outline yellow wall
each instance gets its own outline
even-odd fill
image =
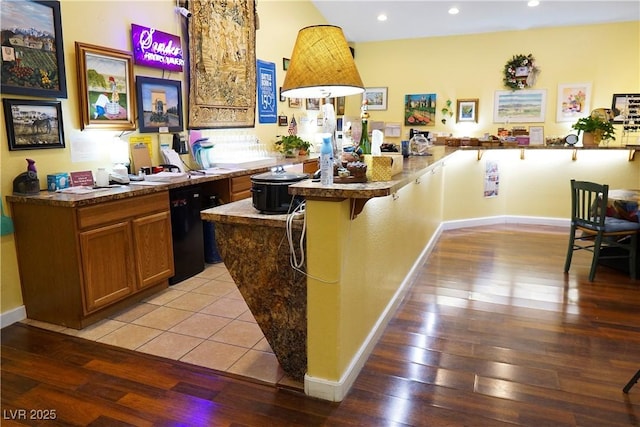
[[[61,99],[66,148],[62,149],[19,151],[9,151],[5,130],[0,131],[1,191],[4,195],[11,194],[13,178],[26,170],[26,157],[35,159],[42,188],[46,187],[46,174],[60,171],[95,170],[99,167],[111,168],[110,147],[114,136],[119,136],[122,132],[87,130],[81,132],[75,58],[75,41],[131,52],[130,31],[131,22],[151,27],[165,32],[182,36],[181,26],[184,18],[174,12],[176,2],[172,0],[138,1],[62,0],[60,4],[64,45],[68,98]],[[283,84],[282,57],[290,57],[299,28],[326,22],[313,5],[307,0],[286,1],[272,0],[261,0],[257,2],[260,25],[256,35],[256,58],[275,63],[278,86]],[[4,313],[22,305],[21,295],[13,235],[2,236],[1,255],[2,266],[0,288],[1,294],[0,311]],[[92,161],[72,162],[70,148],[73,144],[86,141],[100,145],[98,160]],[[255,133],[262,142],[271,143],[283,129],[274,124],[260,125],[256,117]],[[165,78],[182,81],[183,93],[183,105],[187,106],[187,72],[165,74]],[[161,70],[136,66],[133,74],[160,78],[164,76]],[[161,163],[157,143],[157,134],[146,134],[154,137],[153,164]],[[283,103],[278,103],[278,110],[290,116],[291,110]],[[18,96],[2,94],[2,98],[26,98]],[[4,113],[0,111],[0,122],[4,124]],[[3,200],[5,210],[9,216],[7,203]],[[124,135],[124,140],[137,132]],[[189,160],[188,154],[184,159]]]
[[[610,107],[613,93],[638,93],[640,89],[640,20],[631,22],[583,26],[552,28],[510,32],[365,43],[355,45],[355,60],[366,87],[388,87],[388,109],[384,111],[370,111],[370,121],[402,122],[404,96],[408,94],[433,93],[437,94],[437,113],[435,126],[419,127],[423,129],[461,136],[481,136],[486,132],[493,134],[504,125],[493,123],[493,103],[495,90],[505,90],[502,81],[504,65],[516,54],[533,54],[541,71],[533,89],[547,91],[545,123],[527,123],[521,125],[543,125],[545,135],[556,136],[569,134],[571,122],[556,123],[557,84],[592,82],[591,108]],[[455,107],[456,99],[479,98],[479,123],[455,123],[455,118],[449,118],[446,125],[442,125],[440,109],[449,98]],[[347,114],[357,116],[359,105],[347,104]],[[403,127],[403,138],[408,137],[408,128]],[[620,142],[620,129],[616,133]]]
[[[442,206],[439,198],[432,195],[442,195],[442,168],[425,175],[418,182],[407,185],[393,197],[375,198],[368,201],[360,215],[350,221],[350,202],[339,202],[308,200],[306,209],[309,225],[307,229],[308,267],[308,376],[335,381],[340,380],[368,335],[414,263],[442,220]]]

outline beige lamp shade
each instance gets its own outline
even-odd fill
[[[304,28],[299,31],[281,92],[282,96],[292,98],[320,98],[346,96],[364,92],[364,86],[341,28],[329,25],[319,25]]]

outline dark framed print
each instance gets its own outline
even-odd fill
[[[81,129],[124,130],[135,130],[135,107],[133,69],[133,56],[129,52],[76,42],[75,44],[76,50],[81,118]]]
[[[54,148],[65,148],[62,116],[61,101],[53,101],[12,99],[4,98],[3,102],[9,151]]]
[[[2,61],[2,67],[0,77],[2,93],[53,98],[67,98],[67,92],[60,9],[59,1],[4,1],[0,10]]]
[[[278,125],[281,126],[287,126],[288,124],[288,117],[285,115],[279,115],[278,118]]]
[[[638,123],[640,120],[640,93],[636,93],[634,94],[615,94],[613,95],[611,111],[612,123],[619,124]]]
[[[141,133],[164,132],[181,132],[183,129],[183,114],[181,82],[177,81],[164,79],[141,76],[136,76],[136,87],[139,129]]]
[[[283,70],[286,71],[288,70],[290,62],[290,59],[288,58],[283,58]]]

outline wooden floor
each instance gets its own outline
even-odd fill
[[[17,324],[2,329],[2,425],[89,425],[93,426],[150,425],[223,426],[499,426],[638,426],[640,422],[640,383],[625,396],[621,389],[640,367],[640,282],[602,266],[594,283],[588,283],[588,257],[577,252],[569,275],[562,274],[568,230],[542,227],[509,225],[445,231],[345,400],[338,404],[313,399],[296,392],[225,376],[206,369]],[[42,420],[47,416],[56,416],[54,421]]]

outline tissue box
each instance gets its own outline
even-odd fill
[[[382,155],[364,155],[364,162],[367,166],[367,177],[368,181],[387,181],[391,180],[393,176],[401,172],[403,168],[403,159],[402,154],[388,154],[386,153]]]
[[[47,187],[48,191],[55,191],[66,188],[70,186],[70,181],[68,173],[55,173],[53,174],[47,174]]]

